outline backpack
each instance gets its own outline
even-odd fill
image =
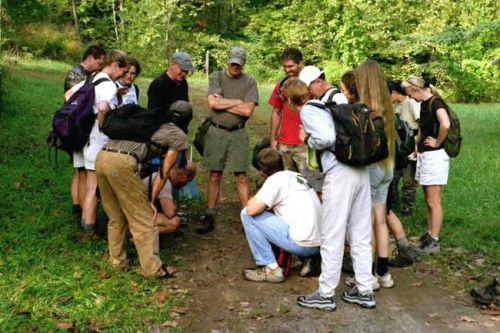
[[[194,139],[193,144],[198,152],[202,157],[204,154],[204,150],[206,138],[210,125],[211,126],[212,122],[211,118],[207,117],[199,126],[195,135]]]
[[[340,162],[352,166],[365,166],[382,160],[388,157],[388,149],[387,138],[385,134],[383,118],[370,109],[365,105],[360,103],[348,104],[324,104],[312,102],[307,102],[309,104],[329,111],[333,117],[336,135],[335,149],[331,151]]]
[[[157,109],[148,109],[136,104],[125,104],[108,112],[101,127],[101,131],[111,139],[116,140],[128,140],[138,142],[149,142],[153,134],[165,123],[170,122],[169,117],[164,111]]]
[[[450,127],[447,136],[443,142],[443,146],[447,154],[452,158],[457,157],[460,151],[461,147],[462,139],[461,132],[461,128],[459,119],[456,113],[443,101],[446,106],[446,110],[450,121]],[[435,96],[430,99],[429,105],[429,109],[432,113],[432,104],[435,99],[439,98],[442,100],[439,96]],[[435,134],[439,132],[439,128],[436,128]],[[438,124],[435,125],[438,126]]]
[[[69,154],[82,149],[88,141],[90,133],[94,124],[96,116],[93,111],[95,96],[95,87],[103,82],[112,80],[105,78],[98,79],[96,82],[91,82],[93,77],[89,77],[85,82],[63,105],[63,106],[54,113],[52,121],[52,129],[47,140],[48,146],[54,146],[58,149],[64,150]]]
[[[408,122],[402,119],[399,114],[395,114],[395,122],[397,134],[396,139],[396,152],[395,169],[400,170],[404,169],[408,163],[408,155],[414,151],[415,147],[415,138],[413,132],[408,123]]]

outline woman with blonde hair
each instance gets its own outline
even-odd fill
[[[336,137],[335,125],[331,113],[322,102],[316,100],[312,103],[308,103],[310,90],[304,82],[296,78],[289,78],[285,84],[282,92],[289,104],[299,110],[302,124],[300,135],[301,139],[311,148],[317,151],[320,168],[325,177],[322,189],[323,197],[322,206],[323,214],[320,222],[321,242],[320,250],[322,259],[321,272],[318,289],[310,294],[298,297],[297,301],[299,306],[330,311],[334,311],[336,307],[334,295],[340,279],[345,238],[347,233],[350,242],[355,274],[356,284],[352,290],[343,293],[342,298],[345,302],[359,305],[365,308],[374,308],[376,304],[373,292],[373,277],[371,272],[372,256],[370,244],[371,236],[370,193],[368,166],[353,167],[339,162],[331,149],[335,147]]]
[[[394,281],[388,269],[390,251],[388,227],[386,221],[387,210],[386,203],[389,186],[392,180],[395,161],[395,155],[396,149],[395,145],[396,133],[394,119],[394,112],[387,88],[387,84],[380,66],[376,61],[371,60],[367,60],[356,68],[356,85],[359,96],[359,102],[366,104],[369,108],[382,116],[384,120],[384,128],[387,138],[389,154],[387,158],[379,162],[371,164],[369,168],[371,195],[373,226],[374,233],[372,239],[375,243],[377,255],[374,283],[374,291],[380,287],[390,288],[394,286]]]
[[[443,220],[443,211],[441,203],[441,194],[443,187],[447,183],[449,167],[449,157],[444,148],[443,144],[450,128],[450,119],[448,113],[448,106],[439,95],[436,88],[418,77],[411,77],[402,82],[402,86],[410,97],[421,102],[421,107],[418,133],[416,140],[414,155],[417,155],[416,179],[423,187],[424,194],[427,207],[428,231],[420,239],[420,250],[425,254],[436,254],[440,253],[439,235]]]

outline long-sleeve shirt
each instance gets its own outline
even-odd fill
[[[335,148],[336,136],[335,125],[334,127],[333,119],[329,111],[306,103],[301,107],[300,115],[303,126],[305,130],[309,135],[306,143],[312,149],[321,151],[321,162],[323,173],[327,173],[334,168],[342,164],[338,161],[332,152]],[[323,103],[319,101],[314,101],[314,103]]]

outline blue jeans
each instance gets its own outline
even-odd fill
[[[289,236],[289,226],[279,217],[267,211],[265,211],[255,216],[248,215],[246,209],[241,210],[241,219],[250,248],[257,265],[269,265],[277,262],[271,247],[271,243],[293,254],[308,257],[319,253],[319,247],[307,247],[301,246],[294,242]]]

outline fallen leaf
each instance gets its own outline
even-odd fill
[[[439,317],[437,316],[440,314],[437,313],[428,313],[427,316],[431,318]]]
[[[410,285],[413,287],[421,287],[422,286],[422,282],[415,282]]]
[[[64,322],[57,322],[56,325],[59,329],[65,330],[69,330],[73,328],[74,328],[74,323]]]
[[[80,280],[82,277],[82,273],[80,272],[74,272],[73,276],[76,280]]]
[[[165,293],[162,291],[157,291],[156,293],[156,297],[158,301],[158,302],[162,303],[165,302],[166,298]]]
[[[190,310],[186,307],[178,307],[180,308],[176,308],[172,309],[172,311],[181,315],[187,314],[186,313]]]
[[[250,303],[249,305],[249,302],[240,302],[240,306],[243,308],[245,308],[249,307]]]
[[[94,302],[95,302],[96,305],[100,305],[104,300],[105,299],[101,296],[97,296]]]
[[[18,189],[21,187],[21,182],[16,182],[15,184],[14,182],[14,186],[17,190]]]
[[[99,272],[99,275],[101,279],[110,279],[112,276],[108,273],[104,271]]]
[[[472,323],[476,321],[475,320],[469,317],[464,315],[465,316],[461,316],[460,319],[460,320],[468,323]]]
[[[163,327],[169,327],[176,328],[178,325],[179,324],[175,321],[167,321],[162,324]]]

